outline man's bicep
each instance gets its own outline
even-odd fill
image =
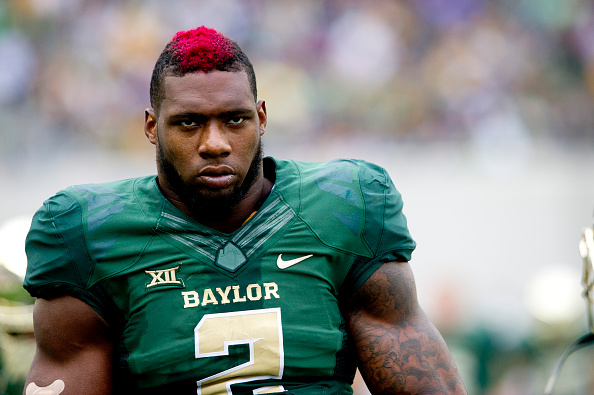
[[[110,340],[109,329],[106,323],[90,306],[78,299],[67,296],[48,300],[38,299],[35,306],[34,315],[35,336],[37,344],[37,350],[27,379],[26,388],[45,387],[49,386],[56,381],[64,382],[64,388],[62,392],[55,392],[62,395],[75,394],[109,394],[111,390],[111,377],[113,345]]]
[[[419,314],[420,310],[417,300],[417,292],[413,274],[408,262],[390,262],[382,265],[371,275],[355,293],[351,299],[350,304],[350,309],[353,310],[363,312],[367,315],[374,316],[379,319],[388,320],[392,323],[396,321],[404,320],[413,315]]]
[[[438,394],[465,393],[463,386],[454,363],[443,339],[418,304],[414,277],[408,263],[392,262],[383,265],[371,275],[352,297],[345,311],[350,334],[355,344],[360,372],[373,393],[434,393]]]

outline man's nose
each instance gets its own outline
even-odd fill
[[[201,133],[199,148],[199,153],[202,157],[207,158],[226,156],[230,155],[231,149],[227,134],[223,127],[217,122],[208,122],[205,126]]]

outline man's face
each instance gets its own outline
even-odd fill
[[[159,183],[165,193],[180,201],[193,213],[200,217],[215,218],[229,213],[249,191],[261,175],[261,140],[266,124],[266,110],[263,102],[255,103],[246,73],[238,72],[211,71],[190,73],[180,77],[169,75],[164,78],[164,98],[161,103],[158,115],[148,109],[145,115],[145,132],[150,141],[156,145]]]

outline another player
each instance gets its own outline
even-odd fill
[[[261,140],[267,122],[266,103],[258,101],[253,66],[235,42],[213,30],[204,27],[176,34],[158,59],[151,83],[151,108],[145,111],[145,134],[156,147],[157,175],[104,184],[72,186],[47,200],[35,216],[27,241],[28,269],[24,287],[38,298],[34,317],[38,349],[28,377],[26,393],[63,394],[349,394],[357,366],[371,391],[380,394],[462,394],[466,392],[444,341],[418,305],[414,281],[408,262],[415,247],[402,212],[402,200],[384,169],[366,162],[350,159],[316,164],[261,157]]]

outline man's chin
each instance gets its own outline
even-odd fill
[[[183,200],[193,214],[202,218],[219,218],[228,216],[241,200],[242,196],[235,191],[210,191],[206,192],[202,191],[199,193],[195,193],[190,196],[185,196]]]

